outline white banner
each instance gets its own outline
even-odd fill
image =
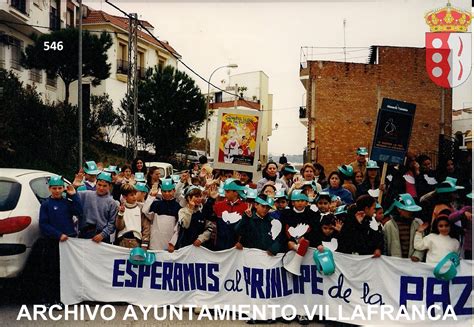
[[[232,249],[213,253],[201,247],[190,246],[171,253],[157,250],[155,263],[151,266],[133,266],[127,261],[130,250],[106,244],[97,244],[90,240],[71,239],[60,243],[61,261],[61,301],[68,305],[85,301],[114,302],[126,302],[137,305],[243,305],[260,306],[269,312],[273,306],[293,306],[300,315],[317,314],[329,319],[350,321],[357,324],[380,323],[393,319],[399,324],[419,323],[423,320],[439,325],[471,325],[473,314],[472,301],[473,261],[461,260],[457,276],[450,282],[438,281],[433,275],[433,267],[423,263],[414,263],[409,260],[384,256],[374,259],[369,256],[358,256],[335,253],[336,272],[330,276],[318,274],[313,258],[313,249],[309,250],[301,264],[301,277],[293,276],[282,267],[282,255],[271,257],[266,252],[254,249]]]

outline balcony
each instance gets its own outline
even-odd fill
[[[29,79],[33,81],[34,82],[38,83],[42,83],[42,71],[37,69],[30,69],[29,72]]]
[[[118,74],[122,74],[127,75],[128,73],[129,63],[127,60],[119,59],[117,60],[117,64],[116,73]],[[146,68],[141,66],[138,66],[137,69],[138,79],[144,79],[146,72]]]
[[[28,14],[26,10],[26,0],[11,0],[11,6],[15,8],[17,10],[26,15]]]
[[[299,115],[300,123],[304,125],[306,128],[308,125],[307,111],[306,106],[300,106],[299,111]]]

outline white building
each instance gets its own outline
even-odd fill
[[[453,111],[452,122],[452,128],[453,136],[457,137],[458,139],[462,140],[462,145],[465,149],[472,150],[472,108],[464,108],[464,109]]]
[[[208,137],[210,145],[210,154],[213,158],[217,129],[217,110],[225,108],[248,109],[252,109],[262,111],[262,128],[260,144],[260,152],[259,159],[263,164],[267,162],[268,158],[268,137],[272,135],[272,117],[273,95],[269,93],[269,77],[262,71],[251,72],[232,75],[229,76],[229,81],[222,87],[233,93],[238,93],[240,97],[236,102],[236,98],[221,91],[211,90],[210,111],[211,115],[208,125]],[[205,138],[205,124],[195,135],[200,138]]]
[[[113,44],[108,51],[108,61],[111,65],[110,77],[102,82],[96,87],[92,87],[87,78],[83,78],[83,94],[97,95],[108,94],[113,103],[114,108],[119,108],[127,92],[128,48],[128,18],[112,15],[100,10],[94,10],[86,6],[83,15],[83,29],[93,31],[92,33],[100,34],[101,31],[107,31],[112,37]],[[138,52],[138,72],[139,78],[144,77],[144,73],[148,68],[157,66],[162,67],[170,65],[177,68],[177,61],[176,57],[181,57],[166,41],[162,41],[164,45],[162,45],[152,37],[143,31],[139,31],[137,44]],[[123,134],[112,141],[116,143],[125,144],[125,139]],[[71,92],[70,103],[77,103],[77,92]],[[153,26],[146,21],[141,21],[144,26],[153,33]],[[77,89],[77,81],[71,84],[71,90]]]
[[[24,84],[34,85],[44,101],[49,103],[63,100],[65,95],[64,85],[61,80],[56,77],[48,77],[44,71],[40,71],[35,69],[27,70],[20,66],[20,62],[21,54],[28,45],[33,43],[29,36],[33,33],[38,34],[46,34],[58,29],[68,27],[75,26],[78,15],[78,2],[71,0],[6,0],[0,1],[0,68],[13,71]]]

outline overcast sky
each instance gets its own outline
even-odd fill
[[[139,1],[111,0],[127,12],[137,12],[140,18],[149,21],[155,28],[155,35],[171,44],[182,56],[182,60],[206,79],[215,68],[230,63],[235,63],[240,66],[231,73],[240,73],[262,70],[269,76],[269,90],[274,95],[273,110],[273,122],[280,125],[270,138],[269,153],[301,154],[306,144],[306,129],[299,123],[298,112],[305,91],[299,79],[300,50],[302,46],[319,47],[312,52],[321,60],[341,60],[345,57],[341,48],[344,44],[343,20],[346,19],[346,31],[347,61],[365,63],[368,51],[360,47],[380,45],[424,47],[425,33],[430,30],[424,21],[425,12],[445,6],[447,0],[431,0],[299,1],[161,1],[155,0]],[[453,108],[471,107],[472,81],[471,76],[466,83],[454,91]],[[121,14],[104,1],[93,0],[83,2],[95,9],[101,9],[112,14]],[[470,11],[471,2],[466,0],[452,0],[452,5]],[[217,84],[228,76],[225,68],[213,75],[212,83]],[[198,83],[203,91],[207,91],[207,84],[180,65],[179,69],[187,71]]]

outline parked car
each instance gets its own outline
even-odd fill
[[[149,168],[155,166],[159,168],[161,178],[167,178],[174,174],[173,166],[169,163],[161,162],[147,162],[146,165]]]
[[[207,156],[205,151],[197,150],[188,150],[183,153],[176,153],[176,159],[180,161],[186,161],[197,162],[201,156],[206,156],[208,160],[208,162],[212,162],[215,160],[211,157]]]
[[[22,169],[18,169],[0,168],[0,278],[13,278],[19,276],[24,269],[32,249],[35,243],[40,237],[39,223],[39,211],[41,203],[47,199],[50,194],[48,188],[48,179],[53,173],[42,171]]]

